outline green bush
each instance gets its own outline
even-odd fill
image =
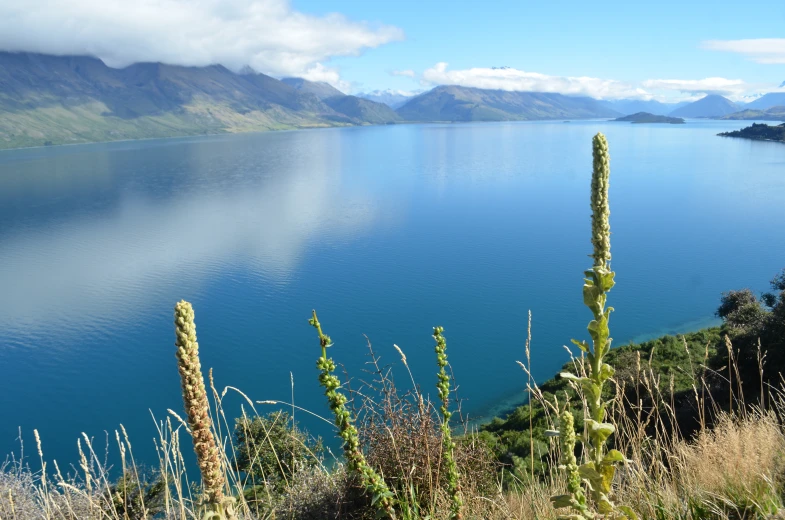
[[[234,432],[236,440],[238,469],[249,477],[249,483],[253,486],[267,485],[276,490],[282,490],[297,471],[320,464],[324,448],[321,439],[315,439],[299,428],[286,411],[276,411],[263,416],[237,418]]]

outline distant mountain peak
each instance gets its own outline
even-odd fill
[[[779,86],[779,88],[785,88],[785,81],[783,81]]]
[[[414,92],[390,89],[386,89],[384,90],[376,90],[357,94],[358,97],[385,104],[393,109],[397,109],[398,108],[407,102],[413,97],[423,92],[421,91],[412,91]]]
[[[702,98],[687,105],[673,111],[669,115],[674,117],[691,118],[708,118],[724,116],[738,111],[739,107],[734,103],[728,99],[718,94],[710,94]]]

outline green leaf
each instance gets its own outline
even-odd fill
[[[562,378],[568,380],[579,381],[582,379],[575,375],[571,373],[567,372],[562,372],[558,375]]]
[[[595,285],[589,282],[583,285],[583,294],[584,304],[591,309],[594,310],[602,293],[601,289]]]
[[[594,469],[594,463],[587,463],[582,465],[578,469],[579,473],[581,477],[588,480],[592,482],[601,483],[602,479],[602,475]]]
[[[599,468],[599,471],[602,476],[601,482],[600,491],[604,493],[609,493],[611,489],[613,479],[616,469],[614,465],[604,464]]]
[[[617,509],[618,509],[626,516],[628,520],[638,520],[638,518],[635,512],[628,506],[618,506]]]
[[[598,385],[588,378],[581,378],[580,381],[582,389],[586,395],[589,400],[593,402],[597,401],[600,395],[601,389]]]
[[[590,419],[586,421],[589,428],[590,437],[597,440],[601,443],[605,441],[615,430],[615,428],[612,424],[608,423],[600,423]]]
[[[614,505],[603,492],[597,502],[597,506],[598,510],[601,514],[606,515],[612,513],[614,509]]]
[[[576,345],[579,349],[587,353],[591,352],[590,351],[588,343],[585,341],[580,341],[573,339],[572,338],[571,342]]]
[[[567,494],[565,495],[559,495],[550,497],[550,501],[552,502],[554,507],[557,508],[571,507],[573,499],[572,495]]]
[[[604,463],[616,463],[626,461],[623,455],[619,450],[613,449],[608,451],[603,460]]]
[[[605,381],[610,378],[615,374],[615,369],[607,363],[603,363],[600,369],[600,380],[604,382]]]
[[[615,277],[615,273],[611,271],[599,271],[595,273],[595,277],[597,284],[602,291],[607,292],[613,288],[615,284],[614,277]]]

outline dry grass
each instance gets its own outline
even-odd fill
[[[617,474],[614,500],[632,507],[641,519],[722,520],[785,518],[782,497],[785,486],[785,393],[771,389],[765,407],[743,405],[737,392],[729,397],[734,405],[732,413],[721,413],[717,404],[704,402],[701,380],[695,381],[694,408],[702,410],[701,417],[715,417],[711,427],[705,420],[696,436],[687,440],[669,426],[676,421],[667,382],[658,381],[643,362],[617,386],[611,418],[617,428],[615,444],[630,460]],[[130,442],[122,428],[113,436],[114,453],[119,453],[126,486],[119,487],[102,461],[105,446],[97,452],[89,438],[80,439],[78,475],[64,476],[54,462],[47,461],[42,450],[35,457],[38,469],[30,470],[31,460],[7,462],[0,471],[0,520],[113,520],[196,519],[199,500],[194,484],[199,477],[187,474],[182,451],[191,449],[188,428],[175,413],[156,422],[158,462],[154,468],[162,483],[156,489],[139,475]],[[442,462],[438,410],[418,388],[402,393],[397,390],[389,368],[381,368],[371,349],[371,380],[350,391],[358,417],[358,428],[369,460],[395,491],[401,519],[444,518],[449,505]],[[237,470],[231,424],[222,403],[228,392],[238,393],[247,401],[241,414],[258,415],[257,403],[230,386],[218,392],[210,376],[214,433],[222,446],[221,457],[226,476],[226,493],[236,497],[240,519],[339,519],[362,520],[374,518],[369,501],[338,460],[297,471],[282,489],[260,489],[258,503],[249,503],[241,492],[248,487],[247,476]],[[466,518],[534,520],[556,518],[562,511],[553,510],[549,498],[564,491],[564,477],[554,466],[546,478],[500,482],[487,449],[466,431],[456,449]],[[630,379],[640,383],[632,397],[623,389]],[[550,458],[558,461],[558,445],[552,442]],[[534,384],[530,390],[535,399],[543,398]],[[580,398],[572,407],[584,406]]]

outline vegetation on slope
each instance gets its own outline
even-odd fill
[[[721,119],[726,120],[758,120],[781,121],[785,121],[785,106],[775,106],[767,109],[748,109],[723,116]]]
[[[701,409],[696,398],[696,391],[704,402],[723,403],[722,408],[729,409],[737,403],[728,403],[728,395],[733,392],[742,394],[752,403],[768,397],[770,390],[779,386],[778,376],[785,368],[785,270],[771,281],[773,292],[758,297],[748,290],[733,291],[723,294],[717,313],[724,321],[723,326],[678,336],[666,336],[639,344],[632,343],[612,349],[605,360],[616,370],[615,381],[626,402],[637,403],[639,408],[652,408],[657,394],[666,397],[663,402],[671,408],[670,416],[665,422],[665,427],[688,437],[713,421],[707,414],[716,413]],[[519,478],[525,476],[532,464],[540,474],[548,471],[549,412],[543,402],[576,398],[578,394],[569,381],[556,376],[539,385],[534,394],[537,398],[518,408],[503,419],[497,418],[482,427],[480,435],[492,449],[496,457]],[[574,359],[563,367],[562,371],[573,370],[580,359]],[[576,417],[579,430],[583,423],[583,415],[579,412]],[[764,361],[766,370],[762,375],[760,363]]]
[[[6,148],[146,138],[152,138],[388,122],[398,118],[386,105],[367,100],[358,104],[353,96],[346,96],[329,86],[300,80],[291,85],[268,76],[250,71],[239,75],[221,66],[191,67],[174,66],[157,63],[138,63],[122,69],[112,69],[96,58],[0,52],[0,148]],[[330,104],[324,103],[320,96],[328,93],[333,97]]]
[[[387,105],[358,97],[354,96],[337,96],[325,99],[324,102],[334,110],[358,121],[371,124],[385,124],[400,121],[401,117]]]
[[[680,118],[657,115],[645,112],[640,112],[614,119],[616,121],[638,123],[658,123],[679,124],[683,124],[685,123],[684,119]]]
[[[750,126],[739,130],[720,133],[719,136],[732,137],[736,137],[756,140],[775,141],[785,142],[785,123],[776,126],[754,123]]]

